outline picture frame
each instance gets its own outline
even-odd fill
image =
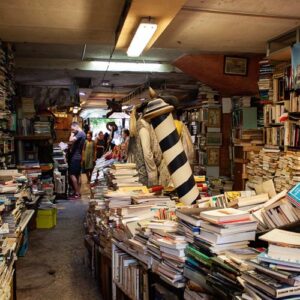
[[[206,139],[206,145],[211,146],[221,146],[222,144],[222,133],[220,132],[207,132]]]
[[[207,127],[212,128],[220,128],[221,126],[221,109],[219,108],[209,108],[207,114]]]
[[[228,75],[247,76],[248,72],[248,58],[244,57],[226,56],[224,58],[224,74]]]
[[[216,147],[210,147],[212,148],[207,148],[207,165],[210,166],[219,166],[220,154],[220,148]]]

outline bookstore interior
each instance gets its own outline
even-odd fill
[[[47,243],[47,233],[68,230],[60,226],[62,206],[71,207],[82,203],[82,219],[73,220],[82,226],[75,236],[84,251],[85,264],[81,266],[89,275],[88,279],[97,289],[99,299],[165,300],[254,299],[300,299],[300,3],[296,0],[214,1],[172,0],[30,1],[0,2],[0,289],[0,299],[54,299],[51,295],[23,297],[17,286],[24,279],[19,275],[19,266],[33,255],[32,247],[39,247],[39,242],[29,243],[37,235]],[[61,239],[56,242],[62,254],[67,247]],[[91,297],[61,299],[96,299]]]

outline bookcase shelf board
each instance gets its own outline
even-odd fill
[[[278,61],[287,61],[291,59],[291,47],[286,47],[281,49],[270,53],[267,57],[269,60]]]

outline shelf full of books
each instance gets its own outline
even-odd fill
[[[13,133],[15,130],[15,119],[13,99],[15,95],[14,60],[14,52],[12,48],[12,45],[8,43],[4,43],[0,41],[0,168],[6,169],[9,168],[14,167],[15,163],[14,150],[14,140]]]
[[[0,172],[0,229],[1,245],[0,256],[1,260],[0,273],[0,278],[1,282],[0,287],[0,294],[3,299],[13,299],[16,288],[14,285],[15,268],[15,264],[19,250],[23,248],[22,244],[25,228],[26,228],[34,213],[34,211],[26,208],[27,203],[32,199],[27,177],[20,173],[15,169],[5,170],[1,169]]]
[[[260,99],[265,101],[264,112],[265,142],[267,146],[282,150],[300,150],[299,132],[300,120],[300,103],[299,90],[296,85],[296,70],[294,70],[290,60],[278,62],[274,61],[262,60],[260,66],[260,72],[261,76],[258,83],[260,94]],[[299,55],[299,47],[293,47],[292,54],[292,58]]]
[[[194,171],[195,175],[205,175],[209,177],[218,178],[220,171],[219,163],[220,157],[220,147],[222,143],[221,118],[222,119],[219,93],[218,92],[203,84],[201,84],[198,90],[197,105],[190,108],[185,108],[184,112],[181,116],[181,120],[186,124],[189,129],[194,144],[195,154],[195,158]]]
[[[235,190],[244,190],[247,178],[246,165],[249,160],[249,155],[250,151],[256,152],[256,153],[260,151],[264,142],[263,134],[263,130],[260,126],[260,123],[258,119],[259,112],[261,108],[257,103],[256,98],[248,96],[236,96],[231,99],[233,108],[232,113],[232,152],[234,187]]]

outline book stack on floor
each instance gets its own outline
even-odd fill
[[[289,190],[292,186],[300,182],[300,160],[299,153],[293,152],[287,152],[287,153],[279,158],[278,164],[278,168],[277,168],[274,180],[275,186],[277,191],[285,189]]]
[[[249,158],[250,158],[249,162],[246,167],[247,169],[248,181],[252,184],[259,184],[263,182],[274,178],[278,167],[278,161],[281,155],[280,151],[270,151],[270,149],[264,149],[257,154],[255,153],[251,153]]]
[[[269,243],[267,253],[262,253],[258,255],[256,259],[249,260],[247,263],[253,269],[242,273],[242,278],[246,294],[253,299],[300,299],[300,234],[283,230],[275,229],[262,236],[259,238]]]

